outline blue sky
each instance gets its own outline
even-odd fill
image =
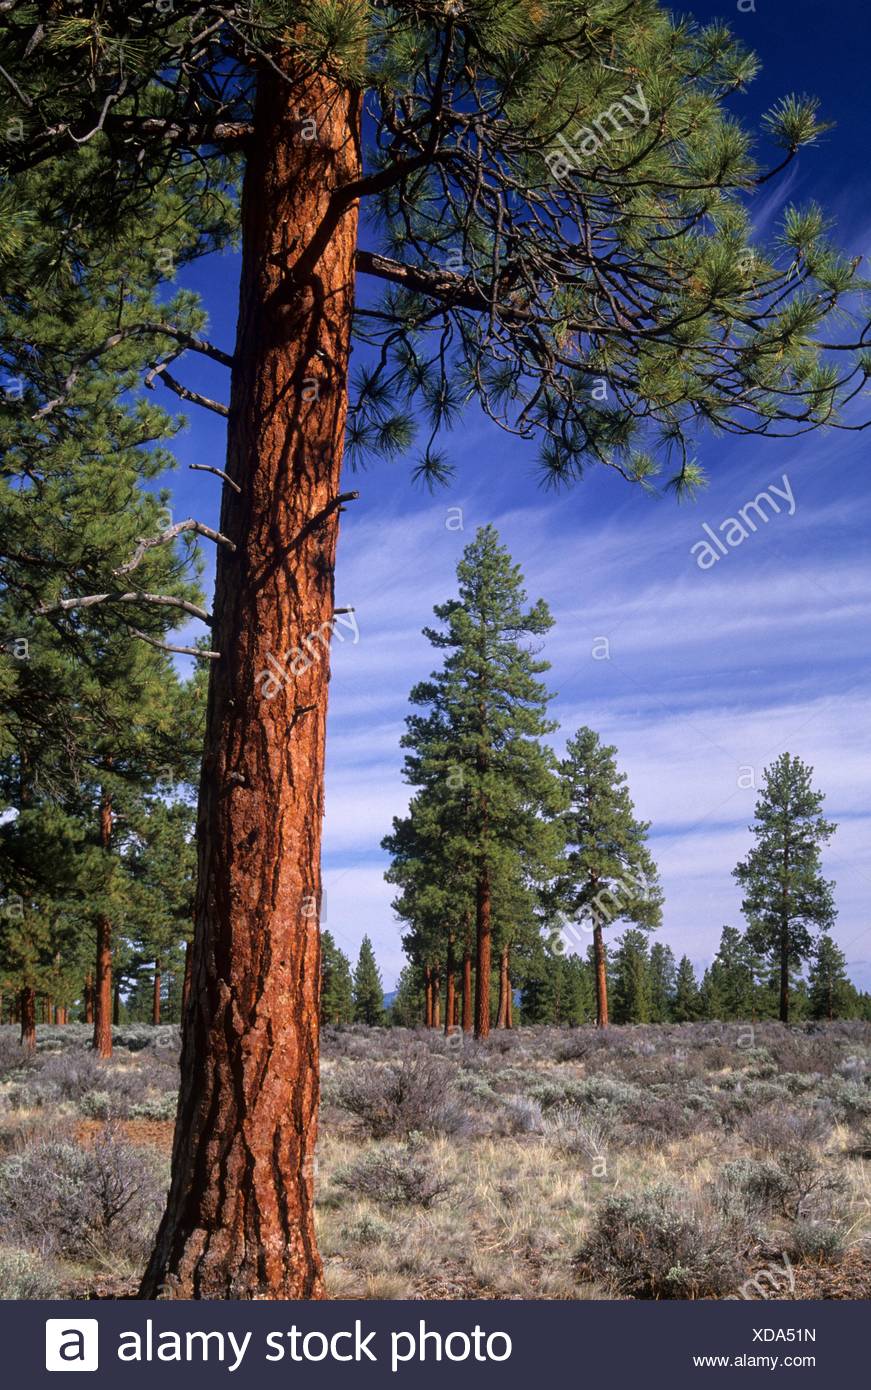
[[[871,505],[865,470],[869,435],[831,433],[793,441],[701,440],[699,453],[711,483],[694,504],[644,496],[602,469],[556,497],[538,487],[533,448],[510,438],[472,411],[444,442],[457,471],[453,485],[433,496],[412,486],[408,464],[381,464],[347,479],[361,494],[342,519],[336,598],[357,608],[360,643],[333,644],[324,853],[325,923],[348,954],[355,955],[364,931],[371,935],[388,989],[404,963],[378,841],[407,803],[399,744],[410,686],[433,668],[433,652],[420,632],[434,605],[454,593],[456,560],[478,526],[492,521],[524,571],[529,595],[547,599],[557,621],[545,645],[561,743],[583,723],[617,746],[639,814],[652,822],[652,846],[667,897],[660,937],[701,968],[712,958],[723,924],[741,925],[740,897],[730,871],[752,843],[748,830],[762,768],[786,749],[812,764],[838,830],[825,857],[826,874],[837,882],[838,938],[857,982],[871,988],[871,872],[867,794],[871,764],[871,715],[867,705],[869,617],[867,542]],[[871,198],[860,177],[867,164],[869,125],[863,97],[871,38],[871,10],[858,0],[831,9],[814,0],[756,0],[755,12],[700,0],[683,8],[700,18],[723,17],[762,58],[763,73],[734,107],[751,127],[778,96],[791,91],[814,93],[837,128],[758,196],[753,215],[761,233],[771,229],[784,202],[818,199],[837,221],[837,239],[848,256],[869,254]],[[174,517],[217,518],[218,480],[185,470],[187,463],[223,463],[223,426],[218,417],[197,410],[175,449],[183,469],[172,477]],[[795,498],[709,569],[700,570],[691,547],[773,483]],[[213,341],[232,349],[239,260],[229,255],[203,262],[183,277],[205,297]],[[227,399],[220,369],[186,360],[176,373],[187,383]]]

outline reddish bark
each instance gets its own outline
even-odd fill
[[[112,1020],[114,1027],[120,1024],[120,983],[116,978],[113,989]]]
[[[112,1055],[112,925],[106,913],[100,913],[97,922],[97,938],[93,1048],[99,1057],[107,1058]],[[100,806],[100,843],[104,852],[108,854],[111,842],[113,821],[111,796],[104,792]]]
[[[475,1007],[475,1037],[486,1038],[490,1031],[491,936],[491,894],[489,869],[485,866],[478,877],[476,900],[476,976]]]
[[[85,1024],[93,1024],[94,1020],[94,995],[93,976],[91,972],[88,972],[85,979],[84,1000]]]
[[[510,1027],[510,990],[509,967],[509,947],[505,944],[500,951],[499,974],[499,988],[497,1018],[496,1023],[496,1028],[505,1028]]]
[[[453,1032],[455,1024],[455,984],[454,961],[454,936],[449,933],[448,940],[446,967],[445,1027],[445,1034],[449,1035]]]
[[[595,922],[593,937],[596,986],[597,1027],[604,1028],[609,1026],[606,959],[603,937],[603,931],[600,922]]]
[[[143,1297],[297,1299],[323,1296],[322,1271],[315,1240],[312,1185],[318,1105],[318,1023],[320,856],[329,642],[334,620],[333,582],[352,306],[358,204],[330,194],[360,174],[360,96],[319,74],[279,74],[264,64],[260,76],[241,210],[243,247],[239,315],[228,429],[228,474],[240,490],[224,488],[221,528],[236,548],[218,548],[213,644],[222,656],[212,663],[198,823],[199,865],[191,995],[184,1023],[181,1085],[168,1205],[142,1287]]]
[[[472,1002],[472,970],[471,951],[467,948],[464,953],[462,979],[462,1030],[465,1034],[473,1031]]]
[[[21,1045],[29,1050],[36,1050],[36,997],[35,990],[31,987],[25,987],[21,990],[20,999],[20,1022],[21,1026],[20,1039]]]
[[[153,989],[152,1012],[152,1025],[159,1025],[161,1020],[161,963],[159,957],[155,962]]]

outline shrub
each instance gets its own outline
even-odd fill
[[[503,1098],[503,1116],[508,1134],[522,1134],[541,1133],[543,1125],[542,1107],[535,1101],[523,1095],[510,1095]]]
[[[799,1219],[791,1229],[788,1254],[797,1263],[833,1264],[837,1262],[843,1254],[845,1243],[844,1231],[832,1221]]]
[[[32,1253],[20,1249],[0,1248],[0,1299],[7,1300],[30,1299],[50,1299],[58,1297],[59,1293],[56,1278],[48,1265]]]
[[[817,1207],[825,1207],[844,1192],[844,1179],[829,1170],[806,1146],[794,1145],[783,1150],[774,1157],[740,1159],[725,1166],[720,1179],[721,1191],[737,1193],[751,1210],[778,1214],[788,1220],[797,1221],[811,1201]]]
[[[158,1096],[147,1097],[143,1100],[132,1105],[130,1109],[130,1118],[137,1118],[160,1121],[169,1121],[175,1119],[178,1105],[178,1092],[174,1090],[165,1092]]]
[[[457,1133],[468,1128],[468,1119],[454,1089],[449,1072],[443,1063],[421,1051],[406,1053],[399,1065],[365,1071],[338,1084],[333,1098],[338,1105],[353,1115],[373,1138],[405,1137],[413,1133]]]
[[[128,1144],[108,1126],[93,1146],[87,1149],[67,1140],[40,1141],[0,1163],[0,1236],[9,1241],[50,1254],[57,1254],[80,1260],[107,1254],[137,1259],[146,1253],[162,1209],[164,1188],[151,1157]]]
[[[704,1221],[699,1214],[682,1205],[677,1194],[667,1187],[655,1187],[635,1196],[613,1196],[606,1199],[597,1210],[590,1232],[577,1257],[577,1269],[583,1276],[607,1282],[625,1296],[650,1299],[688,1299],[719,1296],[733,1288],[740,1272],[724,1226],[712,1220]]]
[[[414,1205],[429,1208],[448,1193],[452,1184],[438,1173],[417,1142],[413,1140],[405,1144],[389,1146],[367,1153],[355,1163],[336,1173],[336,1183],[357,1196],[364,1196],[384,1206]]]

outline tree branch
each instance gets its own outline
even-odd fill
[[[155,378],[160,379],[163,384],[184,400],[197,404],[214,412],[225,418],[229,416],[229,408],[225,405],[201,394],[193,391],[183,385],[174,378],[167,369],[167,364],[159,364],[148,373],[144,383],[147,389],[153,389]]]
[[[142,602],[149,605],[177,608],[211,626],[213,619],[210,613],[189,601],[177,597],[155,594],[142,591],[132,591],[124,593],[107,592],[60,600],[52,604],[43,604],[36,611],[40,616],[59,611],[71,611],[76,609],[92,607],[106,602],[115,603]]]
[[[113,575],[117,577],[130,573],[138,567],[149,550],[157,546],[168,543],[184,532],[191,531],[215,542],[227,546],[233,553],[237,546],[226,536],[208,527],[192,518],[189,518],[172,526],[155,537],[140,539],[133,557],[123,565],[113,570]]]

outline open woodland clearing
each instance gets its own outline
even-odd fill
[[[322,1122],[317,1161],[317,1222],[328,1293],[332,1298],[864,1298],[871,1295],[871,1025],[856,1020],[785,1028],[777,1023],[656,1025],[597,1030],[530,1027],[493,1033],[487,1042],[396,1028],[326,1028],[322,1061]],[[36,1056],[22,1055],[11,1027],[0,1033],[0,1282],[7,1297],[115,1297],[134,1295],[165,1198],[177,1087],[178,1028],[131,1025],[117,1030],[112,1061],[94,1060],[87,1027],[41,1028]]]

